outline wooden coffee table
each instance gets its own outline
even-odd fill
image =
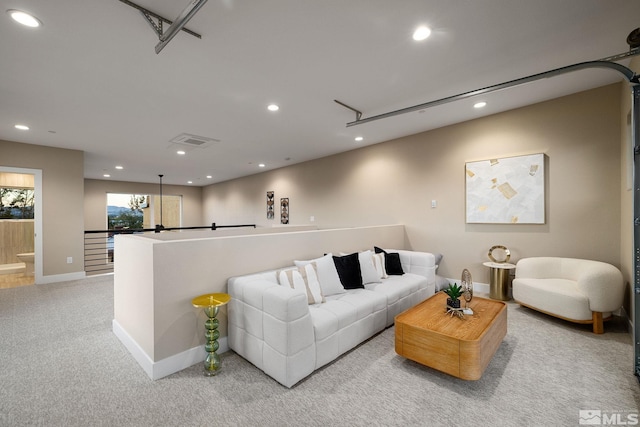
[[[396,316],[395,321],[395,350],[397,354],[419,363],[465,380],[479,380],[506,334],[507,328],[507,308],[504,302],[474,297],[469,305],[474,311],[474,315],[466,315],[461,318],[446,313],[446,295],[441,292]]]

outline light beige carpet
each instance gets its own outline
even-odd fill
[[[231,351],[223,354],[223,369],[217,377],[203,378],[200,364],[160,380],[151,381],[112,333],[113,305],[113,276],[101,276],[79,281],[0,290],[0,426],[390,426],[578,426],[580,410],[636,412],[640,406],[640,387],[633,373],[633,352],[630,334],[626,331],[624,322],[606,323],[604,335],[593,335],[589,325],[573,325],[509,303],[508,310],[508,333],[481,380],[472,382],[457,379],[404,359],[394,353],[394,331],[391,327],[291,388],[286,389]]]

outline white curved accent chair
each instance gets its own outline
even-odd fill
[[[624,283],[622,273],[614,266],[603,262],[570,258],[548,257],[535,257],[518,260],[515,277],[512,283],[513,298],[519,304],[562,319],[577,323],[593,324],[593,333],[600,334],[604,332],[603,320],[608,320],[612,313],[622,307],[624,295]]]

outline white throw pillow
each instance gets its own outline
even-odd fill
[[[373,257],[374,253],[370,250],[358,253],[358,259],[361,271],[361,275],[363,284],[374,283],[379,283],[381,278],[374,264]],[[346,253],[342,253],[341,251],[340,255],[342,256],[349,255]]]
[[[297,269],[291,269],[279,271],[278,278],[280,285],[290,287],[306,293],[309,305],[326,302],[318,280],[316,268],[316,263],[312,262]]]
[[[360,265],[363,284],[379,282],[382,276],[377,270],[374,264],[373,253],[371,250],[366,250],[368,251],[360,252],[358,255]]]
[[[380,278],[385,279],[383,278],[388,278],[388,276],[386,272],[385,263],[384,253],[378,253],[376,254],[372,254],[372,257],[373,263],[378,274]]]
[[[321,289],[324,296],[344,293],[346,292],[339,278],[331,253],[330,253],[320,258],[306,261],[300,261],[298,260],[294,261],[296,267],[302,267],[312,262],[316,262],[317,271]]]

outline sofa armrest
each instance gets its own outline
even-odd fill
[[[302,333],[310,335],[310,339],[297,340],[300,345],[304,345],[304,341],[313,341],[313,329],[310,319],[310,314],[306,294],[296,290],[279,285],[258,275],[233,278],[228,280],[228,291],[231,297],[229,309],[229,323],[235,324],[257,338],[263,339],[270,345],[284,353],[296,352],[295,343],[287,343],[287,348],[283,347],[284,342],[288,341],[286,335],[292,332],[298,334],[295,329],[284,325],[295,324],[300,328],[305,329]],[[309,322],[300,322],[304,318],[309,318]]]
[[[621,307],[624,296],[624,282],[622,274],[617,268],[612,265],[606,263],[595,261],[586,261],[577,280],[578,289],[589,299],[589,304],[591,311],[598,312],[613,312]]]
[[[433,253],[405,250],[397,250],[391,249],[387,252],[396,252],[400,254],[400,259],[402,266],[404,272],[420,275],[426,278],[429,284],[435,284],[435,274],[436,268],[435,261],[435,257]]]
[[[297,290],[281,286],[268,275],[260,274],[228,279],[228,292],[231,297],[228,308],[229,322],[228,339],[229,347],[284,385],[290,387],[296,382],[313,371],[315,364],[315,352],[314,331],[306,294]]]

